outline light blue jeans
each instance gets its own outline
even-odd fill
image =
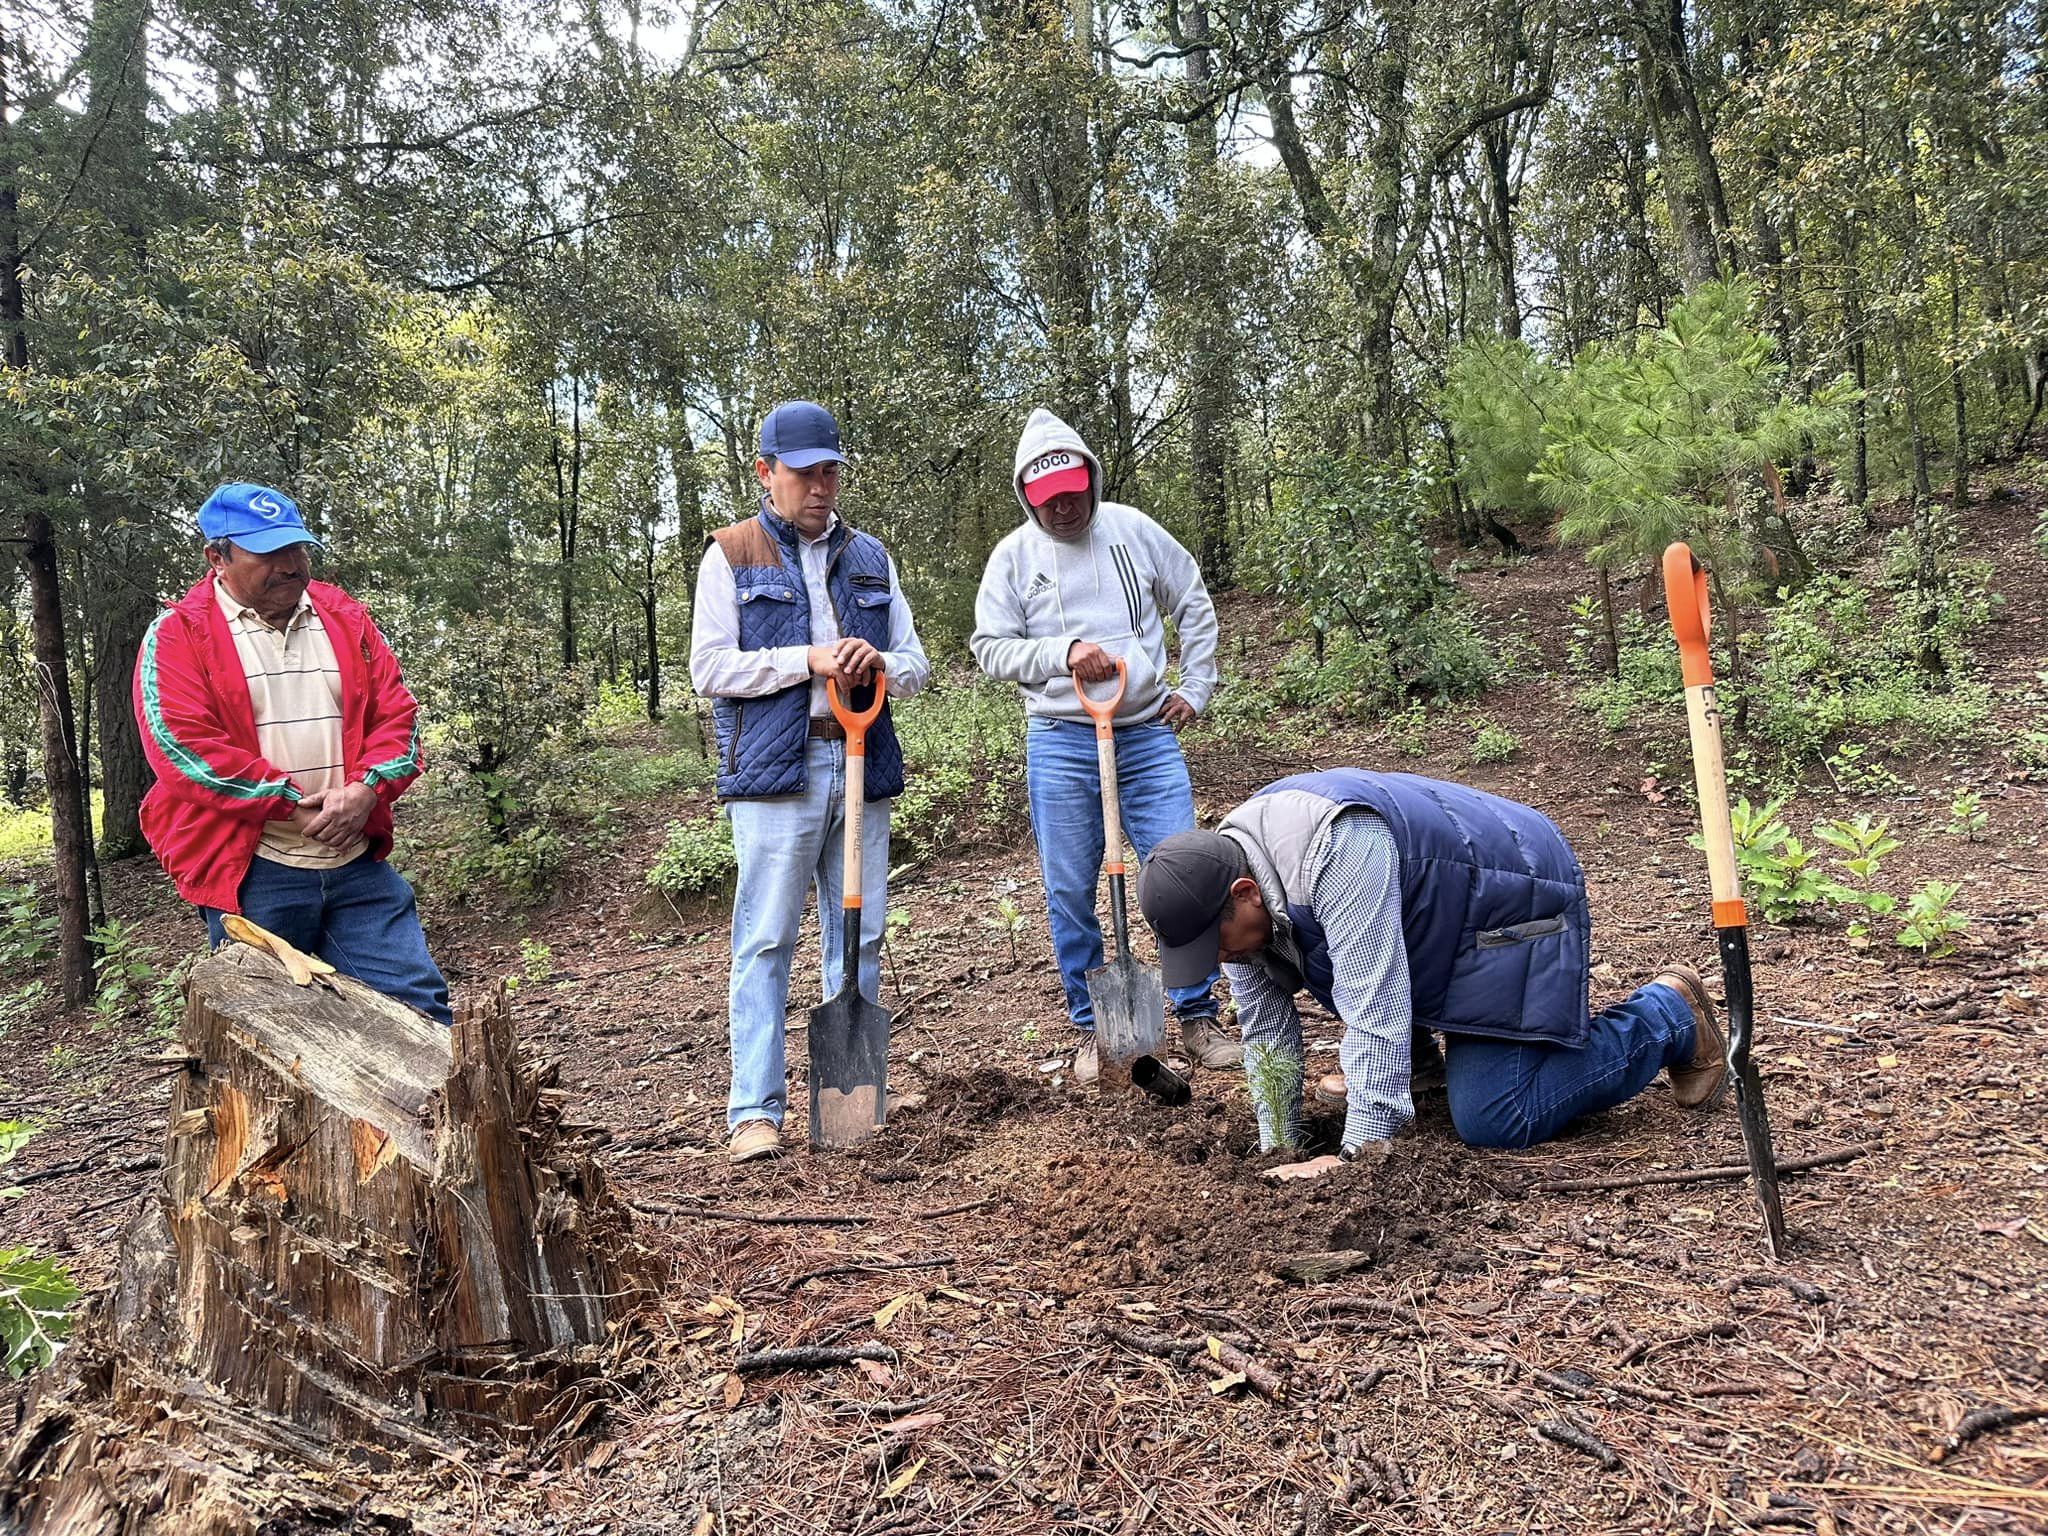
[[[728,1106],[729,1129],[753,1118],[782,1124],[787,1104],[785,1020],[792,962],[807,896],[815,888],[820,916],[823,998],[836,995],[843,981],[842,883],[844,846],[845,744],[812,739],[807,746],[805,791],[797,796],[729,801],[724,808],[732,827],[738,870],[732,925],[729,1012],[731,1075]],[[885,927],[891,801],[868,801],[863,814],[862,912],[859,967],[860,991],[879,1003],[880,949]]]
[[[1103,806],[1094,726],[1084,723],[1034,717],[1027,733],[1027,783],[1032,823],[1046,893],[1052,941],[1071,1022],[1079,1030],[1093,1032],[1094,1018],[1084,974],[1103,963],[1104,944],[1097,906],[1104,854]],[[1189,775],[1176,736],[1167,724],[1155,722],[1115,729],[1118,795],[1124,831],[1142,862],[1165,837],[1196,827]],[[1203,985],[1171,990],[1169,997],[1176,1018],[1215,1017],[1214,972]],[[1136,868],[1127,875],[1127,904],[1132,928],[1144,926],[1136,901]]]

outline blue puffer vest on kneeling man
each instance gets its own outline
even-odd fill
[[[719,756],[716,790],[720,800],[766,798],[799,794],[805,789],[811,686],[809,681],[762,697],[715,699],[713,710]],[[710,534],[727,557],[734,579],[741,651],[811,644],[810,611],[795,527],[764,505],[757,516]],[[888,557],[880,541],[841,522],[829,534],[827,585],[842,637],[863,639],[878,651],[888,650],[892,600]],[[901,794],[905,766],[887,703],[866,732],[865,792],[871,802]],[[867,702],[864,689],[846,705],[857,708]]]
[[[1385,820],[1399,853],[1403,934],[1416,1027],[1574,1048],[1585,1044],[1589,1030],[1590,914],[1582,870],[1558,827],[1532,808],[1463,786],[1413,775],[1337,769],[1289,777],[1268,786],[1227,816],[1218,828],[1245,852],[1275,926],[1261,963],[1289,991],[1305,988],[1334,1013],[1330,946],[1312,906],[1313,856],[1327,828],[1342,815],[1370,811]]]

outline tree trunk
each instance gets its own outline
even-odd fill
[[[1606,668],[1610,677],[1619,680],[1619,639],[1611,572],[1606,565],[1596,567],[1599,600],[1603,625]]]
[[[1635,23],[1643,44],[1640,67],[1663,184],[1688,291],[1717,276],[1729,223],[1718,166],[1693,82],[1684,0],[1640,0]]]
[[[52,527],[45,512],[36,507],[26,514],[23,560],[28,575],[32,610],[32,639],[42,737],[44,776],[50,803],[56,896],[60,928],[60,975],[63,1000],[67,1009],[85,1006],[94,996],[94,974],[88,938],[87,837],[78,745],[76,741],[57,554]]]
[[[1206,108],[1187,124],[1185,191],[1190,243],[1196,269],[1192,276],[1197,311],[1188,384],[1190,408],[1190,481],[1198,534],[1197,559],[1212,590],[1231,585],[1233,563],[1229,527],[1228,476],[1230,399],[1229,326],[1219,252],[1217,112]],[[1185,15],[1185,32],[1191,46],[1186,65],[1186,83],[1199,102],[1211,91],[1210,27],[1207,0],[1190,0]]]
[[[139,584],[140,573],[132,561],[124,564],[102,591],[95,613],[93,686],[96,700],[102,805],[99,857],[107,862],[136,857],[148,850],[139,827],[139,806],[151,781],[132,707],[132,679],[136,656],[156,607],[153,593]]]
[[[1952,264],[1950,275],[1951,313],[1951,346],[1953,354],[1951,377],[1954,434],[1953,449],[1951,506],[1958,510],[1968,505],[1970,497],[1970,452],[1967,425],[1967,387],[1962,355],[1962,306],[1961,275]]]
[[[584,1386],[601,1371],[610,1328],[652,1294],[654,1274],[587,1143],[564,1121],[552,1073],[519,1058],[501,995],[461,1010],[452,1033],[347,977],[298,988],[270,955],[236,944],[199,964],[190,983],[183,1033],[186,1068],[175,1077],[162,1180],[127,1228],[115,1292],[97,1302],[0,1463],[0,1524],[12,1530],[135,1533],[324,1529],[359,1497],[347,1448],[365,1445],[375,1459],[459,1455],[452,1432],[481,1426],[515,1434],[589,1425],[605,1395]],[[403,1511],[339,1529],[409,1530]]]

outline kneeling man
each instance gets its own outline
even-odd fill
[[[1239,1006],[1248,1075],[1288,1074],[1278,1117],[1260,1102],[1262,1148],[1295,1144],[1300,1128],[1302,1033],[1294,996],[1304,989],[1343,1021],[1344,1161],[1391,1137],[1412,1119],[1411,1043],[1415,1030],[1442,1032],[1449,1105],[1460,1138],[1475,1146],[1522,1148],[1552,1138],[1574,1119],[1627,1101],[1666,1071],[1680,1106],[1702,1108],[1718,1097],[1725,1073],[1722,1035],[1697,972],[1674,964],[1626,1000],[1598,1014],[1589,1013],[1590,923],[1583,873],[1559,829],[1536,810],[1462,786],[1410,775],[1338,769],[1278,780],[1228,815],[1216,831],[1185,831],[1161,841],[1139,875],[1139,903],[1160,944],[1165,985],[1187,985],[1221,961]],[[1293,1166],[1288,1173],[1317,1174],[1341,1161],[1336,1155]]]

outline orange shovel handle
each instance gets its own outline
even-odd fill
[[[857,711],[850,709],[843,704],[836,679],[827,678],[828,701],[834,714],[846,733],[848,756],[863,756],[866,731],[878,716],[886,701],[886,689],[881,660],[877,658],[871,686],[873,698],[865,709]]]
[[[1128,671],[1126,660],[1118,656],[1115,663],[1117,678],[1115,692],[1105,700],[1097,700],[1086,693],[1084,683],[1077,677],[1073,680],[1076,695],[1086,712],[1094,721],[1098,737],[1112,731],[1116,712],[1126,690]]]
[[[1682,681],[1686,687],[1712,684],[1713,676],[1709,648],[1711,627],[1707,572],[1684,542],[1673,542],[1663,554],[1662,573],[1671,623],[1681,656]]]

